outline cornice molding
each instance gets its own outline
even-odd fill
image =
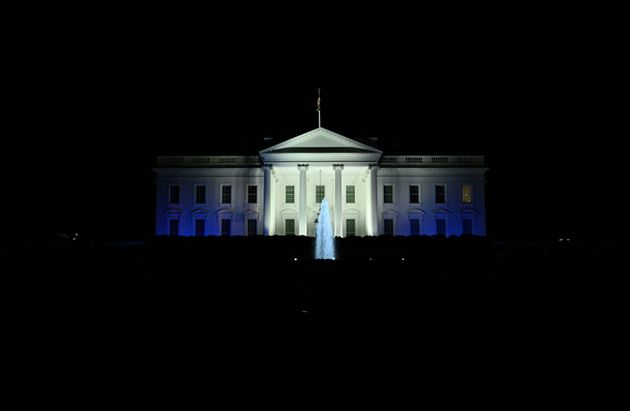
[[[446,208],[442,208],[444,207],[440,208],[432,209],[431,214],[439,216],[440,215],[451,215],[452,213],[452,211]]]
[[[378,162],[381,153],[266,153],[264,156],[264,163],[272,163],[276,162],[283,163],[291,162],[298,163],[334,163],[357,162],[373,163]]]
[[[210,168],[155,168],[154,170],[158,177],[223,177],[227,176],[231,177],[256,178],[262,178],[264,174],[263,166],[254,168],[250,167],[244,168],[227,167],[223,168],[216,167]],[[483,176],[488,170],[488,168],[482,167],[469,168],[451,167],[421,167],[413,168],[409,167],[401,168],[392,168],[374,167],[377,173],[377,177],[406,177],[429,176]],[[272,165],[268,164],[267,165],[274,175],[275,171]],[[358,166],[352,163],[344,165],[351,166]],[[338,164],[330,162],[331,166]],[[366,178],[368,174],[366,171]]]
[[[168,207],[164,209],[163,208],[162,214],[167,215],[178,215],[182,214],[183,211],[182,208],[177,207]]]
[[[461,208],[459,212],[462,215],[476,215],[480,213],[475,209],[471,208]]]
[[[424,213],[426,212],[422,209],[418,208],[409,208],[407,212],[407,214],[422,215],[426,214]]]
[[[398,216],[400,213],[401,212],[394,208],[386,208],[388,209],[383,210],[381,214],[383,215],[392,214]]]

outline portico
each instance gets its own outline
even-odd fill
[[[269,207],[265,207],[265,227],[271,235],[277,234],[282,235],[297,221],[297,234],[314,236],[314,224],[323,196],[328,199],[334,219],[334,236],[345,236],[345,216],[353,217],[354,235],[376,235],[373,224],[375,208],[370,205],[376,203],[376,190],[371,189],[371,171],[378,162],[382,151],[347,138],[323,128],[318,128],[260,152],[266,172],[265,182],[269,174],[270,192],[278,193],[275,197],[269,196]]]

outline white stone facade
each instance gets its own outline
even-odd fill
[[[176,156],[158,157],[157,168],[156,235],[204,236],[213,235],[283,235],[290,234],[314,236],[315,222],[319,208],[318,196],[325,196],[329,203],[336,236],[395,235],[460,235],[464,233],[485,236],[484,174],[487,170],[481,156],[388,156],[376,149],[322,128],[318,128],[261,151],[258,156]]]

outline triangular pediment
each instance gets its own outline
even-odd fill
[[[348,153],[381,153],[381,151],[359,142],[326,129],[320,127],[263,150],[259,152],[262,154],[271,153]]]
[[[451,214],[451,211],[445,208],[437,208],[432,211],[432,214],[437,215],[447,215]]]

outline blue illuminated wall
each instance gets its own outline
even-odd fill
[[[483,175],[456,176],[446,174],[440,176],[438,172],[434,172],[435,176],[425,176],[415,175],[410,169],[381,169],[378,176],[378,216],[378,233],[385,234],[385,219],[393,219],[394,235],[407,236],[411,235],[412,219],[418,220],[419,230],[419,235],[437,235],[438,220],[444,220],[446,236],[455,235],[462,235],[464,231],[464,220],[468,220],[472,235],[486,235],[485,208],[485,187]],[[470,185],[472,189],[472,199],[467,202],[462,201],[462,195],[461,191],[464,184]],[[445,186],[445,203],[436,202],[436,185]],[[393,203],[385,203],[383,194],[385,186],[393,186]],[[410,189],[411,185],[419,187],[418,203],[410,203]]]
[[[204,170],[180,168],[158,172],[156,184],[156,235],[169,235],[172,228],[171,220],[178,220],[176,236],[196,236],[197,220],[203,221],[203,236],[221,235],[221,228],[224,220],[229,220],[230,235],[248,235],[248,220],[256,220],[256,234],[262,234],[262,220],[263,186],[262,170],[250,168],[240,169],[236,168],[230,169],[228,173],[216,168]],[[248,186],[256,187],[256,202],[248,202]],[[179,195],[178,202],[172,202],[170,191],[173,186],[179,186]],[[229,202],[223,202],[222,190],[223,186],[230,187],[230,197]],[[197,195],[197,186],[205,186],[205,199],[199,199]]]

